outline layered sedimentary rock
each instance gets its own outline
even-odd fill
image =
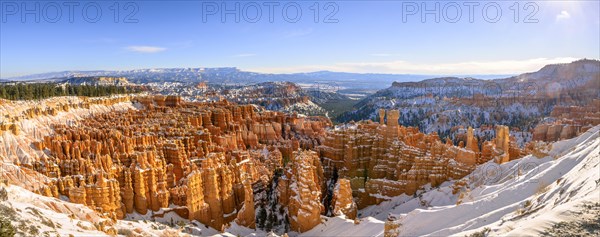
[[[129,96],[119,96],[121,97],[103,98],[87,98],[83,97],[75,103],[70,100],[56,102],[52,102],[58,100],[53,98],[42,104],[34,106],[21,106],[14,102],[15,106],[9,109],[11,113],[6,113],[0,122],[0,132],[10,131],[15,135],[19,135],[21,132],[20,122],[24,120],[45,116],[54,116],[62,112],[67,112],[74,109],[89,109],[95,105],[101,105],[110,106],[119,103],[131,100]],[[4,106],[10,107],[10,103]]]
[[[572,138],[577,136],[594,126],[600,124],[600,99],[595,99],[585,106],[555,106],[550,115],[554,121],[537,125],[533,130],[533,140],[551,142]]]
[[[304,232],[319,224],[321,215],[344,215],[349,218],[356,218],[357,209],[403,194],[413,194],[426,183],[436,186],[447,180],[460,178],[472,171],[475,165],[492,160],[502,163],[520,156],[524,153],[513,144],[506,127],[498,126],[495,140],[483,142],[481,149],[472,129],[468,128],[464,142],[457,146],[448,141],[442,142],[436,134],[422,134],[415,128],[399,126],[399,111],[382,111],[379,123],[364,121],[329,130],[331,123],[327,118],[309,117],[262,110],[257,106],[232,104],[226,101],[206,103],[183,102],[178,97],[138,97],[133,100],[143,105],[143,109],[101,113],[68,125],[55,125],[53,134],[31,144],[42,155],[27,167],[52,181],[39,190],[41,194],[57,197],[63,195],[73,202],[87,205],[107,217],[117,219],[134,212],[158,217],[172,211],[189,220],[195,220],[221,231],[232,221],[251,228],[261,227],[265,220],[256,213],[269,208],[268,216],[289,223],[289,230]]]
[[[384,233],[383,231],[384,237],[395,237],[400,236],[400,229],[401,225],[397,219],[397,217],[392,215],[389,215],[386,220],[384,224]]]
[[[246,226],[253,229],[256,228],[255,214],[254,201],[253,189],[252,188],[249,180],[243,180],[244,194],[244,200],[243,205],[237,215],[236,221],[239,225]]]
[[[221,231],[226,225],[235,220],[241,225],[255,228],[253,183],[270,183],[274,170],[283,167],[283,159],[292,159],[294,151],[300,148],[311,149],[319,146],[326,127],[330,125],[329,119],[317,117],[302,117],[275,112],[261,111],[250,105],[234,105],[225,101],[217,103],[184,103],[178,97],[139,97],[135,100],[144,105],[146,109],[100,114],[83,120],[74,126],[55,125],[55,133],[36,143],[36,148],[46,150],[49,156],[40,158],[40,162],[33,165],[35,170],[55,180],[55,189],[48,189],[43,193],[50,196],[64,195],[74,202],[84,204],[113,219],[123,218],[126,214],[136,212],[142,214],[162,210],[166,212],[173,211],[185,218],[198,221]],[[296,213],[302,213],[303,203],[292,204]],[[309,185],[321,188],[321,179],[316,179]],[[320,162],[317,155],[313,154],[312,162]],[[306,198],[316,198],[317,202],[321,195],[313,195]],[[305,224],[299,224],[301,230],[307,230]],[[320,216],[321,208],[314,213]]]
[[[48,143],[41,140],[45,135],[52,133],[54,124],[74,124],[81,119],[90,115],[110,111],[118,111],[133,108],[129,96],[116,96],[112,97],[87,98],[83,97],[56,97],[35,101],[0,101],[0,113],[4,115],[0,119],[0,143],[4,144],[0,148],[0,176],[13,184],[21,186],[35,193],[53,196],[58,196],[61,191],[68,191],[71,186],[80,184],[71,180],[63,185],[55,179],[60,173],[60,168],[55,164],[47,163],[47,156],[43,150]],[[47,164],[43,167],[44,173],[35,172],[42,163]]]
[[[471,129],[468,129],[466,146],[453,146],[450,142],[443,143],[436,134],[422,134],[415,128],[398,126],[398,111],[387,111],[386,116],[386,124],[375,123],[367,121],[346,125],[328,133],[323,144],[319,149],[327,179],[337,176],[348,179],[359,209],[404,193],[410,195],[414,194],[421,186],[431,182],[434,187],[449,179],[458,179],[470,173],[477,165],[493,159],[499,163],[505,162],[511,159],[510,151],[512,147],[515,158],[523,154],[514,143],[510,142],[508,128],[504,126],[497,126],[497,136],[494,141],[485,142],[481,152]]]
[[[294,152],[291,160],[286,167],[285,174],[280,178],[277,191],[279,201],[287,209],[291,230],[299,232],[304,232],[311,229],[320,223],[320,215],[325,210],[321,202],[323,177],[323,170],[317,153],[313,151],[300,151]]]
[[[338,179],[336,186],[335,186],[332,200],[333,210],[334,215],[344,215],[350,219],[355,219],[357,215],[357,207],[352,197],[352,191],[349,180],[341,178],[343,179]]]

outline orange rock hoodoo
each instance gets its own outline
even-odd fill
[[[287,207],[288,213],[291,217],[290,222],[291,231],[304,232],[309,230],[320,223],[320,216],[324,209],[321,201],[323,186],[323,169],[317,153],[312,151],[300,151],[294,153],[292,159],[286,168],[285,175],[279,179],[279,183],[277,187],[278,199],[283,206]]]
[[[348,219],[355,219],[357,216],[357,208],[356,204],[352,198],[352,191],[349,180],[341,178],[342,179],[338,179],[337,183],[334,189],[333,197],[332,201],[333,205],[333,214],[338,215],[344,214]]]
[[[123,102],[129,101],[131,99],[127,96],[121,96],[123,97],[105,98],[92,98],[82,97],[80,102],[73,103],[69,101],[65,101],[47,104],[43,107],[39,106],[15,108],[15,111],[10,111],[14,113],[4,115],[4,121],[0,123],[0,132],[10,131],[15,135],[20,135],[21,128],[15,123],[22,120],[35,118],[41,116],[45,116],[49,115],[52,116],[56,115],[60,112],[67,112],[73,109],[89,109],[94,105],[104,105],[108,106]]]
[[[577,136],[600,123],[600,99],[594,99],[591,103],[585,106],[558,106],[554,107],[550,115],[552,117],[556,119],[556,121],[549,123],[542,123],[535,127],[533,131],[533,140],[551,142],[572,138]]]
[[[411,195],[423,185],[431,183],[434,187],[449,179],[459,179],[471,172],[477,164],[489,161],[504,162],[519,157],[522,153],[509,138],[508,127],[498,126],[496,140],[484,142],[480,150],[471,128],[467,132],[466,145],[458,146],[442,142],[436,134],[425,135],[414,128],[398,126],[399,111],[380,112],[380,123],[365,121],[326,131],[332,122],[323,117],[304,117],[269,111],[263,111],[252,105],[237,105],[226,102],[198,103],[183,102],[179,97],[159,97],[135,98],[146,107],[140,110],[118,111],[93,116],[81,121],[75,126],[55,126],[55,133],[36,144],[36,148],[46,150],[46,154],[31,168],[55,181],[41,193],[50,196],[64,195],[74,202],[84,204],[111,218],[121,218],[130,213],[159,215],[172,211],[183,217],[201,222],[221,231],[231,221],[256,229],[255,202],[264,202],[264,195],[254,196],[257,190],[273,184],[277,204],[285,210],[291,231],[305,232],[320,223],[320,216],[330,209],[330,213],[355,218],[358,209],[404,193]],[[330,206],[323,206],[328,191],[332,191]],[[333,190],[325,186],[328,180],[336,181]]]
[[[459,179],[470,173],[477,164],[481,164],[493,159],[499,163],[520,157],[522,153],[514,143],[510,141],[507,126],[497,126],[497,139],[485,142],[480,153],[471,128],[468,132],[466,148],[441,142],[436,134],[425,134],[418,132],[417,128],[398,126],[399,111],[387,111],[385,126],[381,111],[378,123],[364,121],[329,132],[319,149],[323,162],[325,177],[328,179],[336,173],[342,178],[348,179],[359,209],[404,193],[412,195],[423,185],[431,183],[434,187],[450,179]]]
[[[292,157],[292,152],[300,148],[312,149],[320,144],[319,137],[324,136],[324,128],[331,123],[325,118],[301,117],[270,111],[258,112],[251,105],[233,105],[226,102],[204,104],[196,103],[183,103],[180,99],[171,97],[148,97],[137,100],[148,107],[144,110],[116,112],[98,115],[81,121],[78,126],[55,126],[55,134],[46,137],[37,148],[49,150],[50,157],[40,157],[40,163],[33,166],[35,170],[55,180],[56,192],[50,190],[46,195],[65,195],[73,202],[85,204],[112,218],[121,218],[134,211],[144,214],[162,209],[174,211],[183,217],[196,220],[220,230],[228,223],[235,220],[242,225],[255,228],[252,183],[270,182],[275,169],[282,166],[283,157]],[[180,207],[169,208],[170,203]]]

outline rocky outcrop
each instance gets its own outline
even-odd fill
[[[493,159],[499,163],[505,162],[511,159],[510,151],[512,147],[515,158],[524,155],[510,140],[507,126],[497,126],[497,137],[492,141],[486,141],[480,153],[478,146],[478,141],[473,135],[472,129],[467,130],[466,146],[455,146],[447,142],[442,142],[436,134],[422,134],[415,128],[398,126],[398,111],[387,111],[386,116],[386,124],[376,123],[365,121],[344,126],[329,132],[319,150],[323,162],[324,172],[327,179],[337,175],[342,178],[348,179],[359,209],[391,198],[404,193],[410,195],[414,194],[422,185],[429,184],[436,186],[449,179],[459,179],[470,173],[477,165]]]
[[[401,234],[400,232],[401,224],[399,220],[397,220],[397,217],[389,214],[384,224],[384,237],[396,237],[400,235]]]
[[[154,97],[138,97],[133,100],[145,106],[137,110],[124,110],[96,114],[73,123],[53,125],[53,134],[41,137],[30,146],[40,155],[30,164],[21,164],[22,169],[46,178],[49,184],[39,188],[39,192],[48,196],[64,196],[72,202],[84,204],[106,217],[119,219],[133,213],[161,216],[172,211],[184,218],[197,221],[218,230],[224,230],[231,221],[250,228],[277,229],[272,225],[283,222],[287,225],[277,230],[308,231],[321,222],[321,215],[344,215],[348,218],[356,218],[357,210],[401,194],[413,194],[425,184],[436,186],[447,180],[461,178],[472,171],[476,165],[491,160],[502,162],[521,156],[523,152],[515,146],[506,127],[497,126],[496,139],[484,142],[481,150],[471,128],[467,129],[464,141],[458,147],[447,141],[443,143],[436,134],[422,134],[415,128],[399,126],[399,111],[384,112],[380,123],[365,121],[330,129],[331,121],[322,117],[309,117],[261,110],[254,106],[232,104],[226,101],[205,103],[185,102],[173,97],[158,96]]]
[[[351,219],[355,219],[357,216],[357,207],[352,197],[352,191],[349,180],[345,179],[338,179],[336,186],[335,186],[332,200],[333,210],[334,215],[343,215],[347,217],[345,218]]]
[[[0,107],[0,110],[7,110],[0,122],[0,132],[10,131],[17,136],[21,134],[22,126],[21,122],[25,120],[29,120],[45,116],[54,116],[61,112],[68,112],[74,109],[89,109],[95,105],[99,105],[110,106],[119,103],[130,101],[130,97],[128,96],[106,98],[102,97],[96,98],[87,98],[83,97],[78,100],[68,99],[70,100],[61,100],[61,97],[48,99],[44,102],[34,105],[22,104],[28,102],[14,102],[5,104]]]
[[[585,106],[555,106],[550,115],[553,121],[537,125],[533,130],[533,140],[538,141],[552,142],[572,138],[578,136],[592,127],[600,124],[600,99],[595,99]]]
[[[236,221],[239,225],[246,226],[253,229],[256,228],[254,201],[253,189],[252,188],[249,181],[245,179],[243,182],[244,198],[243,206],[239,211],[236,218]]]
[[[294,153],[293,156],[286,169],[284,176],[280,178],[278,186],[278,198],[282,205],[286,207],[289,219],[291,230],[299,232],[304,232],[311,229],[321,222],[320,216],[324,209],[321,202],[323,177],[323,172],[319,158],[316,152],[312,151],[299,151]]]
[[[255,183],[270,183],[275,171],[283,166],[283,160],[293,159],[293,152],[301,147],[313,148],[321,144],[321,138],[331,121],[317,117],[301,117],[271,111],[259,112],[249,105],[234,105],[225,101],[217,103],[183,103],[180,98],[158,96],[134,99],[147,107],[142,110],[119,111],[101,114],[82,120],[76,126],[55,125],[53,134],[36,143],[36,148],[45,150],[50,155],[31,167],[43,175],[56,179],[56,189],[46,188],[44,194],[51,196],[64,195],[74,202],[84,204],[113,219],[119,219],[130,213],[169,212],[173,211],[185,218],[198,221],[222,231],[227,224],[235,220],[240,225],[255,228],[254,194],[252,187]],[[304,213],[303,204],[292,200],[292,213]],[[311,184],[298,184],[321,188],[323,171]],[[318,156],[314,153],[311,162],[322,171]],[[318,201],[320,197],[320,193],[306,196],[305,201],[312,198]],[[307,230],[307,224],[300,223],[298,229]],[[317,217],[322,211],[318,208]]]

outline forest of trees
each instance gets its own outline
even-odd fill
[[[31,100],[42,99],[57,96],[85,96],[92,97],[105,96],[117,94],[136,93],[141,91],[141,88],[117,86],[111,85],[102,86],[98,85],[77,85],[49,83],[5,83],[0,85],[0,98],[11,100]]]

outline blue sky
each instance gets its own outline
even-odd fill
[[[600,58],[600,1],[534,1],[528,6],[525,1],[480,2],[473,9],[473,23],[469,20],[470,2],[418,1],[336,1],[307,1],[281,2],[274,7],[272,23],[269,18],[269,2],[222,1],[135,1],[129,6],[126,1],[110,1],[81,2],[70,9],[69,2],[53,1],[32,1],[22,2],[2,0],[0,12],[0,78],[62,70],[116,70],[170,67],[227,67],[232,66],[251,71],[281,73],[327,70],[355,72],[403,73],[420,74],[505,74],[532,71],[548,63],[567,62],[580,58]],[[237,2],[240,7],[237,13],[225,15],[225,22],[221,22],[223,7],[234,10]],[[428,14],[423,22],[421,16],[424,7],[435,10],[437,2],[439,7],[436,14]],[[137,23],[125,23],[127,15],[136,11],[128,20],[137,20]],[[318,4],[319,14],[315,23],[315,5]],[[103,15],[96,17],[96,7],[100,7]],[[296,18],[296,6],[301,9],[302,15]],[[119,14],[115,23],[115,8],[118,4]],[[262,14],[256,19],[257,5]],[[284,15],[283,5],[287,6],[287,19]],[[496,15],[496,7],[502,10],[502,15]],[[24,7],[32,13],[23,15]],[[462,14],[456,19],[458,8]],[[488,13],[483,18],[485,5]],[[519,15],[515,23],[516,8]],[[441,21],[434,20],[437,13]],[[57,15],[58,6],[62,14]],[[74,13],[70,21],[70,10]],[[241,20],[236,22],[236,14]]]

